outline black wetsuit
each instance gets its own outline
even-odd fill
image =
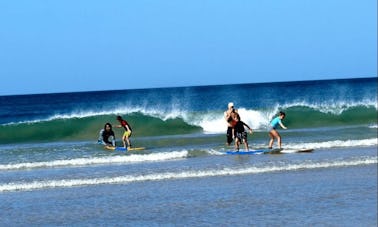
[[[247,132],[246,132],[244,127],[246,124],[242,121],[238,121],[234,127],[235,136],[241,141],[244,139],[246,140],[247,138]]]
[[[110,130],[112,131],[103,130],[102,135],[103,140],[105,143],[112,144],[112,141],[109,141],[109,137],[112,136],[113,136],[113,140],[115,137],[114,131]]]

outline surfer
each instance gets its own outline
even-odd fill
[[[278,125],[280,125],[283,129],[287,129],[287,127],[283,125],[282,121],[285,117],[287,115],[283,112],[279,112],[279,116],[275,117],[270,123],[269,128],[269,134],[270,138],[269,145],[269,149],[273,149],[272,148],[274,142],[274,138],[276,138],[280,149],[282,149],[281,146],[281,137],[277,130]]]
[[[235,124],[234,118],[237,113],[237,111],[234,107],[234,105],[231,101],[229,104],[228,102],[228,111],[227,109],[224,113],[224,117],[227,123],[227,131],[226,135],[227,139],[227,145],[230,146],[230,145],[233,140],[234,135],[233,132],[233,128]]]
[[[119,128],[123,127],[125,130],[125,131],[122,137],[122,140],[124,148],[127,148],[126,143],[127,142],[128,147],[131,148],[130,138],[132,134],[132,130],[131,127],[126,120],[124,120],[121,116],[117,116],[117,119],[120,123],[121,124],[116,126]]]
[[[116,147],[115,139],[115,135],[113,129],[112,131],[112,126],[110,123],[106,123],[104,126],[104,128],[100,130],[98,141],[99,144],[102,144],[106,146],[110,145],[114,147],[115,145]]]
[[[252,135],[252,129],[245,123],[240,119],[240,115],[236,113],[234,116],[235,125],[234,125],[233,129],[233,133],[235,140],[235,147],[236,151],[240,151],[239,150],[240,143],[244,143],[246,152],[247,151],[249,151],[247,136],[247,132],[246,132],[244,127],[246,126],[249,130],[249,131]]]

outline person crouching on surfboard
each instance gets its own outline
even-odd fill
[[[269,129],[269,134],[270,138],[269,145],[269,149],[273,149],[272,148],[274,142],[274,138],[276,138],[280,149],[282,149],[281,144],[281,137],[277,130],[276,130],[279,124],[283,129],[287,129],[288,128],[283,125],[282,121],[285,117],[287,115],[283,112],[279,112],[279,116],[278,116],[271,121]]]
[[[115,147],[116,146],[115,139],[115,135],[113,129],[112,131],[112,126],[110,123],[106,123],[104,126],[104,128],[100,130],[98,141],[99,144],[102,144],[106,146],[111,146]]]
[[[123,145],[126,149],[127,148],[126,143],[127,142],[128,147],[131,148],[130,138],[132,134],[132,130],[130,126],[127,121],[124,120],[121,116],[117,116],[117,119],[120,123],[121,124],[116,126],[119,128],[123,127],[125,130],[125,131],[122,138]]]
[[[239,151],[239,147],[241,142],[244,143],[245,147],[246,152],[247,151],[249,150],[247,137],[247,133],[245,130],[244,126],[246,126],[249,130],[249,131],[252,135],[252,129],[245,123],[240,119],[240,115],[236,113],[234,117],[235,124],[233,128],[233,133],[235,140],[235,147],[236,151]]]

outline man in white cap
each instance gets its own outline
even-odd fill
[[[234,120],[234,115],[237,114],[237,110],[234,107],[234,106],[233,102],[229,102],[228,105],[228,110],[224,112],[224,117],[227,123],[227,145],[229,146],[233,140],[233,130],[234,124],[233,126]]]

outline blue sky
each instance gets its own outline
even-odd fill
[[[327,79],[370,77],[377,77],[377,0],[356,1],[352,0],[281,0],[237,0],[233,1],[217,0],[153,0],[123,1],[66,0],[62,1],[48,0],[0,1],[0,72],[1,78],[0,95],[45,93],[102,90],[209,85]]]

